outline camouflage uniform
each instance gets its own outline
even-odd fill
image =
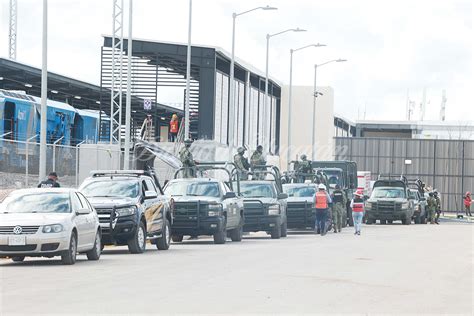
[[[430,223],[433,224],[435,223],[436,209],[436,199],[431,195],[430,195],[427,200],[428,214],[429,219],[430,217]]]
[[[243,152],[235,155],[234,156],[234,162],[236,166],[237,172],[239,172],[240,179],[243,180],[247,180],[248,178],[248,173],[250,166],[250,165],[247,158],[245,157],[244,156]]]
[[[187,143],[181,150],[179,154],[179,156],[184,168],[183,173],[183,177],[186,178],[190,178],[195,177],[195,162],[193,158],[193,156],[189,149],[191,143]]]
[[[263,156],[263,153],[257,149],[252,155],[251,158],[251,168],[253,172],[257,171],[265,171],[265,167],[259,167],[257,166],[262,166],[266,164],[266,162]],[[253,177],[253,179],[258,180],[264,180],[266,175],[263,173],[256,173]]]
[[[439,197],[436,193],[434,197],[435,198],[436,206],[436,214],[435,223],[438,224],[439,224],[439,219],[441,212],[441,202]]]
[[[306,155],[302,155],[301,157],[302,161],[298,163],[296,172],[297,171],[298,173],[307,174],[312,174],[312,168],[311,163],[308,159],[307,161]],[[301,179],[301,183],[305,181],[307,176],[303,175],[302,175],[300,179]]]
[[[334,228],[334,232],[341,232],[344,215],[346,214],[345,210],[345,206],[347,201],[345,195],[343,191],[339,189],[333,190],[332,199],[333,200],[332,215]]]

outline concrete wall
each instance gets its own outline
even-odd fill
[[[89,176],[90,171],[95,170],[114,170],[121,169],[121,163],[123,163],[123,156],[118,145],[100,144],[84,144],[79,146],[79,160],[78,164],[79,170],[79,174],[78,185],[80,185],[85,178]]]
[[[313,96],[314,90],[312,86],[294,86],[292,92],[292,112],[291,159],[294,160],[297,155],[306,154],[310,159],[312,146],[312,113],[314,97]],[[324,94],[316,99],[315,157],[316,160],[332,160],[334,149],[334,90],[330,87],[318,87],[317,91]],[[282,89],[282,96],[280,140],[280,167],[285,171],[287,164],[288,140],[288,113],[289,87],[285,85]]]

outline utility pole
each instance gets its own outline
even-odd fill
[[[184,139],[188,139],[190,137],[189,133],[190,133],[190,97],[191,63],[191,42],[192,20],[192,0],[189,0],[189,9],[188,30],[188,34],[187,57],[186,81],[185,107],[185,132]]]
[[[9,58],[13,60],[16,60],[17,50],[17,0],[10,0],[9,17]]]
[[[128,56],[127,61],[127,87],[126,102],[125,125],[125,137],[124,160],[124,169],[129,169],[130,161],[129,159],[130,153],[131,115],[131,84],[132,78],[131,74],[132,62],[132,27],[133,5],[133,0],[129,0],[129,21],[128,38],[127,45],[128,43],[127,52]]]
[[[47,0],[43,0],[42,42],[42,61],[41,84],[41,96],[40,131],[40,145],[39,178],[41,182],[46,176],[47,148],[47,127],[46,129],[47,121],[47,6]]]

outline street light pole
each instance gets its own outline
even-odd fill
[[[42,36],[42,64],[41,87],[41,109],[40,132],[40,145],[39,178],[41,182],[46,176],[47,147],[47,131],[46,127],[47,121],[47,0],[43,0],[43,13]]]
[[[189,119],[190,119],[190,87],[191,65],[191,41],[192,19],[192,0],[189,0],[189,10],[188,33],[187,57],[186,83],[185,108],[185,132],[184,139],[188,139],[190,137],[189,133],[190,133],[189,129],[190,125]]]
[[[315,120],[316,110],[316,100],[318,96],[316,81],[317,77],[317,68],[333,62],[344,62],[348,60],[344,59],[334,59],[336,60],[331,60],[323,63],[321,64],[315,64],[314,67],[314,84],[313,88],[314,94],[313,104],[312,117],[312,152],[311,156],[312,160],[315,160],[315,142],[316,142],[315,138],[315,134],[316,128],[315,124],[316,118]]]
[[[235,135],[234,137],[235,124],[234,124],[237,113],[235,105],[235,90],[234,79],[235,57],[235,38],[236,18],[239,16],[258,10],[276,10],[276,7],[272,7],[268,6],[262,7],[257,7],[243,12],[237,13],[232,14],[233,21],[232,32],[232,42],[231,57],[229,87],[230,87],[229,94],[229,106],[230,110],[229,121],[229,135],[228,137],[230,156],[231,157],[235,143]]]
[[[266,143],[266,138],[267,122],[270,118],[266,117],[268,104],[268,93],[269,71],[269,43],[271,38],[288,32],[304,32],[307,30],[298,28],[294,29],[288,29],[277,33],[271,34],[266,34],[266,58],[265,81],[265,92],[262,117],[263,121],[262,127],[263,131],[259,131],[259,134],[261,134],[261,138],[263,142],[263,144],[267,151],[270,151]]]
[[[289,164],[291,160],[291,146],[292,116],[291,117],[292,111],[292,86],[293,58],[293,53],[297,51],[305,49],[311,47],[323,47],[327,45],[318,43],[316,44],[312,44],[302,47],[295,49],[290,49],[290,68],[289,91],[288,114],[288,120],[287,124],[288,128],[287,143],[288,148],[287,149],[287,163],[289,166]]]

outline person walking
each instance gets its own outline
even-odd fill
[[[61,185],[57,182],[58,180],[58,176],[56,172],[50,172],[47,179],[39,183],[37,187],[40,188],[59,188],[60,186]]]
[[[240,147],[237,149],[237,153],[238,154],[234,155],[234,162],[236,169],[236,170],[239,174],[240,180],[247,180],[248,178],[248,174],[250,166],[248,160],[244,155],[244,154],[246,150],[244,147]]]
[[[261,167],[266,165],[266,161],[263,154],[263,146],[259,145],[258,145],[251,157],[250,162],[252,172],[255,172],[255,175],[252,176],[252,179],[259,180],[264,180],[266,176],[266,174],[262,171],[265,171],[265,167]]]
[[[470,192],[466,192],[464,199],[464,203],[466,216],[472,216],[470,208],[472,203],[471,193]]]
[[[438,224],[439,226],[439,220],[441,212],[441,203],[439,195],[437,191],[435,189],[434,194],[434,196],[436,204],[436,211],[435,224]]]
[[[436,210],[436,201],[434,197],[434,193],[433,192],[429,192],[429,195],[427,201],[428,212],[428,216],[430,220],[430,224],[435,224]]]
[[[326,224],[328,217],[329,211],[329,207],[332,202],[330,195],[327,193],[325,184],[319,184],[318,191],[315,196],[315,204],[316,214],[315,229],[316,233],[318,233],[322,236],[326,235]]]
[[[196,164],[194,160],[193,156],[190,150],[190,147],[192,143],[192,140],[186,139],[184,142],[184,146],[181,150],[179,154],[184,170],[183,171],[183,177],[186,178],[190,178],[195,177],[195,168]]]
[[[341,232],[343,216],[342,217],[343,211],[345,215],[345,212],[346,198],[343,191],[341,190],[339,185],[337,184],[336,183],[335,189],[332,194],[331,196],[333,204],[332,208],[332,212],[334,229],[334,233],[336,233]]]
[[[364,215],[365,207],[363,195],[363,192],[362,192],[358,190],[355,194],[355,195],[351,202],[352,214],[354,225],[355,231],[354,235],[360,235],[361,233],[362,220]]]

